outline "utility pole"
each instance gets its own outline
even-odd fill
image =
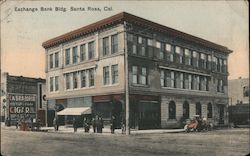
[[[130,115],[129,112],[130,108],[129,110],[129,79],[128,64],[128,59],[127,44],[127,35],[126,37],[127,24],[125,20],[124,23],[124,46],[125,62],[124,60],[125,68],[125,94],[126,100],[125,98],[126,106],[126,110],[125,108],[126,112],[126,135],[130,135],[129,116]]]

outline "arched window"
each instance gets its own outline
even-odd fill
[[[183,104],[183,117],[184,119],[188,119],[189,117],[189,104],[186,100]]]
[[[196,104],[196,115],[200,115],[201,118],[202,115],[201,104],[202,103],[198,102]]]
[[[212,104],[210,103],[208,103],[207,110],[207,118],[212,118],[212,114],[213,116],[212,111]]]
[[[170,101],[169,106],[169,119],[176,119],[176,105],[174,101]]]

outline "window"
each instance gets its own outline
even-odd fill
[[[180,88],[184,89],[182,88],[184,88],[184,78],[183,73],[180,73]]]
[[[179,72],[175,72],[174,76],[175,82],[175,88],[180,88],[180,73]]]
[[[170,87],[174,88],[175,86],[176,88],[175,79],[175,74],[172,70],[170,73],[171,85]]]
[[[185,62],[184,60],[185,65],[191,65],[191,51],[189,49],[185,49],[184,53],[185,55]]]
[[[188,85],[189,83],[188,87],[190,87],[187,89],[191,90],[192,88],[192,75],[189,74],[188,77]]]
[[[244,86],[243,89],[243,97],[249,97],[249,86]]]
[[[193,51],[192,56],[192,64],[194,67],[198,67],[198,53],[195,51]]]
[[[142,67],[132,66],[132,79],[134,80],[132,80],[134,84],[139,84],[146,85],[147,83],[147,69],[146,67]]]
[[[159,42],[158,44],[161,44],[159,45],[156,44],[157,47],[160,46],[159,57],[160,59],[164,59],[165,57],[165,44]]]
[[[69,89],[71,89],[70,76],[69,72],[68,74],[67,72],[66,76],[65,80],[66,78],[66,90]]]
[[[109,53],[109,37],[105,37],[104,39],[103,37],[103,56],[110,54]]]
[[[146,56],[146,51],[147,39],[146,38],[138,37],[138,44],[139,42],[138,49],[139,55],[144,56]]]
[[[166,81],[164,82],[166,82],[165,86],[167,87],[171,87],[171,74],[170,70],[166,70],[165,73],[166,77]]]
[[[103,83],[104,85],[108,85],[110,81],[109,78],[109,66],[105,66],[104,68],[103,66]]]
[[[181,48],[177,46],[175,48],[175,59],[176,63],[183,63],[183,52]]]
[[[133,36],[134,38],[133,34],[127,33],[127,40],[131,42],[133,42]]]
[[[90,69],[89,72],[89,84],[90,88],[92,86],[94,86],[94,69]]]
[[[217,58],[213,56],[213,67],[212,65],[213,70],[217,71],[217,66],[218,62]]]
[[[59,77],[57,75],[55,78],[55,91],[58,91],[59,89]]]
[[[91,42],[89,42],[88,45],[88,59],[93,59],[95,56],[95,44],[94,46],[95,42],[93,41]]]
[[[212,59],[211,55],[208,55],[207,58],[207,65],[206,65],[208,70],[211,70],[211,65]]]
[[[74,89],[78,88],[78,77],[77,72],[74,72],[73,75],[73,87]]]
[[[202,112],[201,105],[198,101],[196,104],[196,115],[200,115],[200,118],[202,116]]]
[[[196,75],[192,75],[192,88],[193,90],[197,90],[197,76]]]
[[[113,54],[118,52],[118,35],[116,34],[117,35],[112,35],[111,38],[111,48],[112,46],[111,53]]]
[[[50,92],[53,92],[54,90],[54,77],[50,77]]]
[[[111,66],[112,80],[112,84],[114,84],[118,83],[118,65],[113,65]]]
[[[223,61],[222,72],[225,73],[227,72],[227,60],[224,59]]]
[[[84,44],[80,46],[80,61],[82,61],[86,60],[86,45]]]
[[[69,48],[65,50],[65,64],[68,65],[70,64],[70,48]]]
[[[196,77],[197,83],[197,88],[196,86],[197,90],[201,90],[201,81],[200,76],[197,75]]]
[[[147,69],[144,67],[142,67],[141,70],[140,80],[140,84],[146,85],[147,83]]]
[[[189,103],[186,101],[184,101],[183,106],[183,119],[189,119]]]
[[[161,87],[165,87],[165,72],[166,71],[162,70],[160,72],[160,81]]]
[[[210,103],[208,103],[207,110],[207,118],[212,118],[212,114],[213,116],[212,111],[213,113],[212,108],[212,104]]]
[[[59,67],[59,52],[56,52],[55,55],[55,68]]]
[[[200,55],[200,68],[205,69],[206,69],[206,55],[202,53]]]
[[[132,80],[134,84],[137,84],[138,82],[138,67],[136,66],[132,66]]]
[[[176,105],[174,101],[170,101],[169,106],[169,119],[176,119]]]
[[[73,62],[72,60],[73,64],[77,63],[77,56],[78,58],[77,51],[77,46],[75,47],[73,47]]]
[[[51,54],[49,55],[50,63],[50,69],[53,68],[53,54]]]
[[[82,71],[81,72],[81,88],[87,87],[86,86],[86,71],[84,70]]]
[[[173,62],[173,58],[172,47],[170,44],[166,44],[165,48],[167,53],[167,61],[169,61]]]

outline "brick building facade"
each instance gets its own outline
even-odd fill
[[[228,78],[227,62],[228,56],[232,51],[225,47],[211,42],[176,30],[124,12],[54,38],[43,43],[46,53],[46,75],[48,92],[47,97],[51,108],[56,105],[61,104],[64,108],[73,107],[92,107],[92,114],[100,114],[108,122],[113,114],[118,124],[124,121],[125,111],[125,97],[126,75],[128,79],[130,114],[130,126],[133,128],[143,129],[158,128],[171,128],[180,127],[182,121],[197,114],[208,119],[216,125],[223,124],[227,124],[227,113],[228,101],[227,90]],[[126,63],[128,66],[128,73],[125,69]]]

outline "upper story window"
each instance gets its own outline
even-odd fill
[[[70,64],[70,48],[69,48],[65,50],[65,64],[68,65]]]
[[[191,65],[191,51],[189,49],[185,49],[184,51],[185,57],[185,62],[184,60],[185,64],[186,65]]]
[[[110,54],[109,53],[109,37],[105,37],[104,39],[103,37],[103,56]]]
[[[49,61],[50,59],[49,64],[50,69],[53,68],[53,54],[50,54],[49,57]]]
[[[78,74],[79,73],[75,72],[73,74],[73,87],[74,89],[78,88]]]
[[[80,45],[80,61],[82,61],[86,60],[86,44],[82,44],[84,45]]]
[[[204,69],[206,69],[206,55],[203,53],[201,53],[200,56],[200,67]]]
[[[103,81],[104,85],[108,85],[110,81],[109,74],[109,66],[105,66],[104,68],[103,66]]]
[[[175,57],[176,63],[183,63],[183,52],[181,47],[177,46],[175,48]]]
[[[207,55],[207,65],[206,65],[208,70],[211,70],[212,63],[211,65],[212,62],[212,58],[211,55]]]
[[[55,91],[58,91],[59,89],[59,76],[55,76]]]
[[[146,51],[147,39],[140,36],[138,38],[138,54],[142,56],[146,56]]]
[[[159,50],[159,57],[160,59],[164,59],[165,57],[165,44],[160,42],[156,42],[156,46]]]
[[[118,52],[118,35],[116,34],[117,35],[112,35],[111,38],[111,53],[113,54]]]
[[[223,93],[224,91],[224,84],[223,80],[219,79],[216,79],[215,82],[217,85],[217,92],[219,92]]]
[[[68,73],[65,75],[65,81],[66,85],[65,83],[66,87],[66,90],[71,89],[71,83],[70,79],[71,75],[72,74]]]
[[[167,43],[165,46],[165,47],[167,54],[167,61],[169,61],[173,62],[173,58],[172,45]]]
[[[192,64],[194,67],[198,67],[198,53],[195,51],[193,51],[192,54]]]
[[[223,62],[222,72],[225,73],[227,72],[227,61],[228,60],[224,59]]]
[[[118,83],[118,65],[116,64],[117,65],[112,65],[111,68],[112,80],[112,84],[114,84]]]
[[[55,68],[59,67],[59,52],[56,52],[55,55]]]
[[[50,92],[53,92],[54,90],[54,77],[50,77]]]
[[[91,42],[89,42],[88,45],[88,54],[89,60],[94,58],[95,56],[95,42],[93,41]]]
[[[132,76],[133,74],[132,82],[135,84],[139,84],[146,85],[147,83],[147,78],[148,74],[147,72],[147,68],[145,67],[132,66]]]
[[[73,55],[72,59],[73,57],[72,63],[73,61],[73,64],[77,63],[77,56],[78,58],[77,50],[77,46],[76,46],[74,47],[73,48],[73,53],[72,57]]]
[[[94,69],[93,68],[89,70],[89,85],[90,87],[95,85],[94,81],[95,81]]]
[[[86,86],[87,82],[87,78],[85,77],[87,77],[86,70],[84,70],[80,72],[81,78],[81,88],[87,87]]]

